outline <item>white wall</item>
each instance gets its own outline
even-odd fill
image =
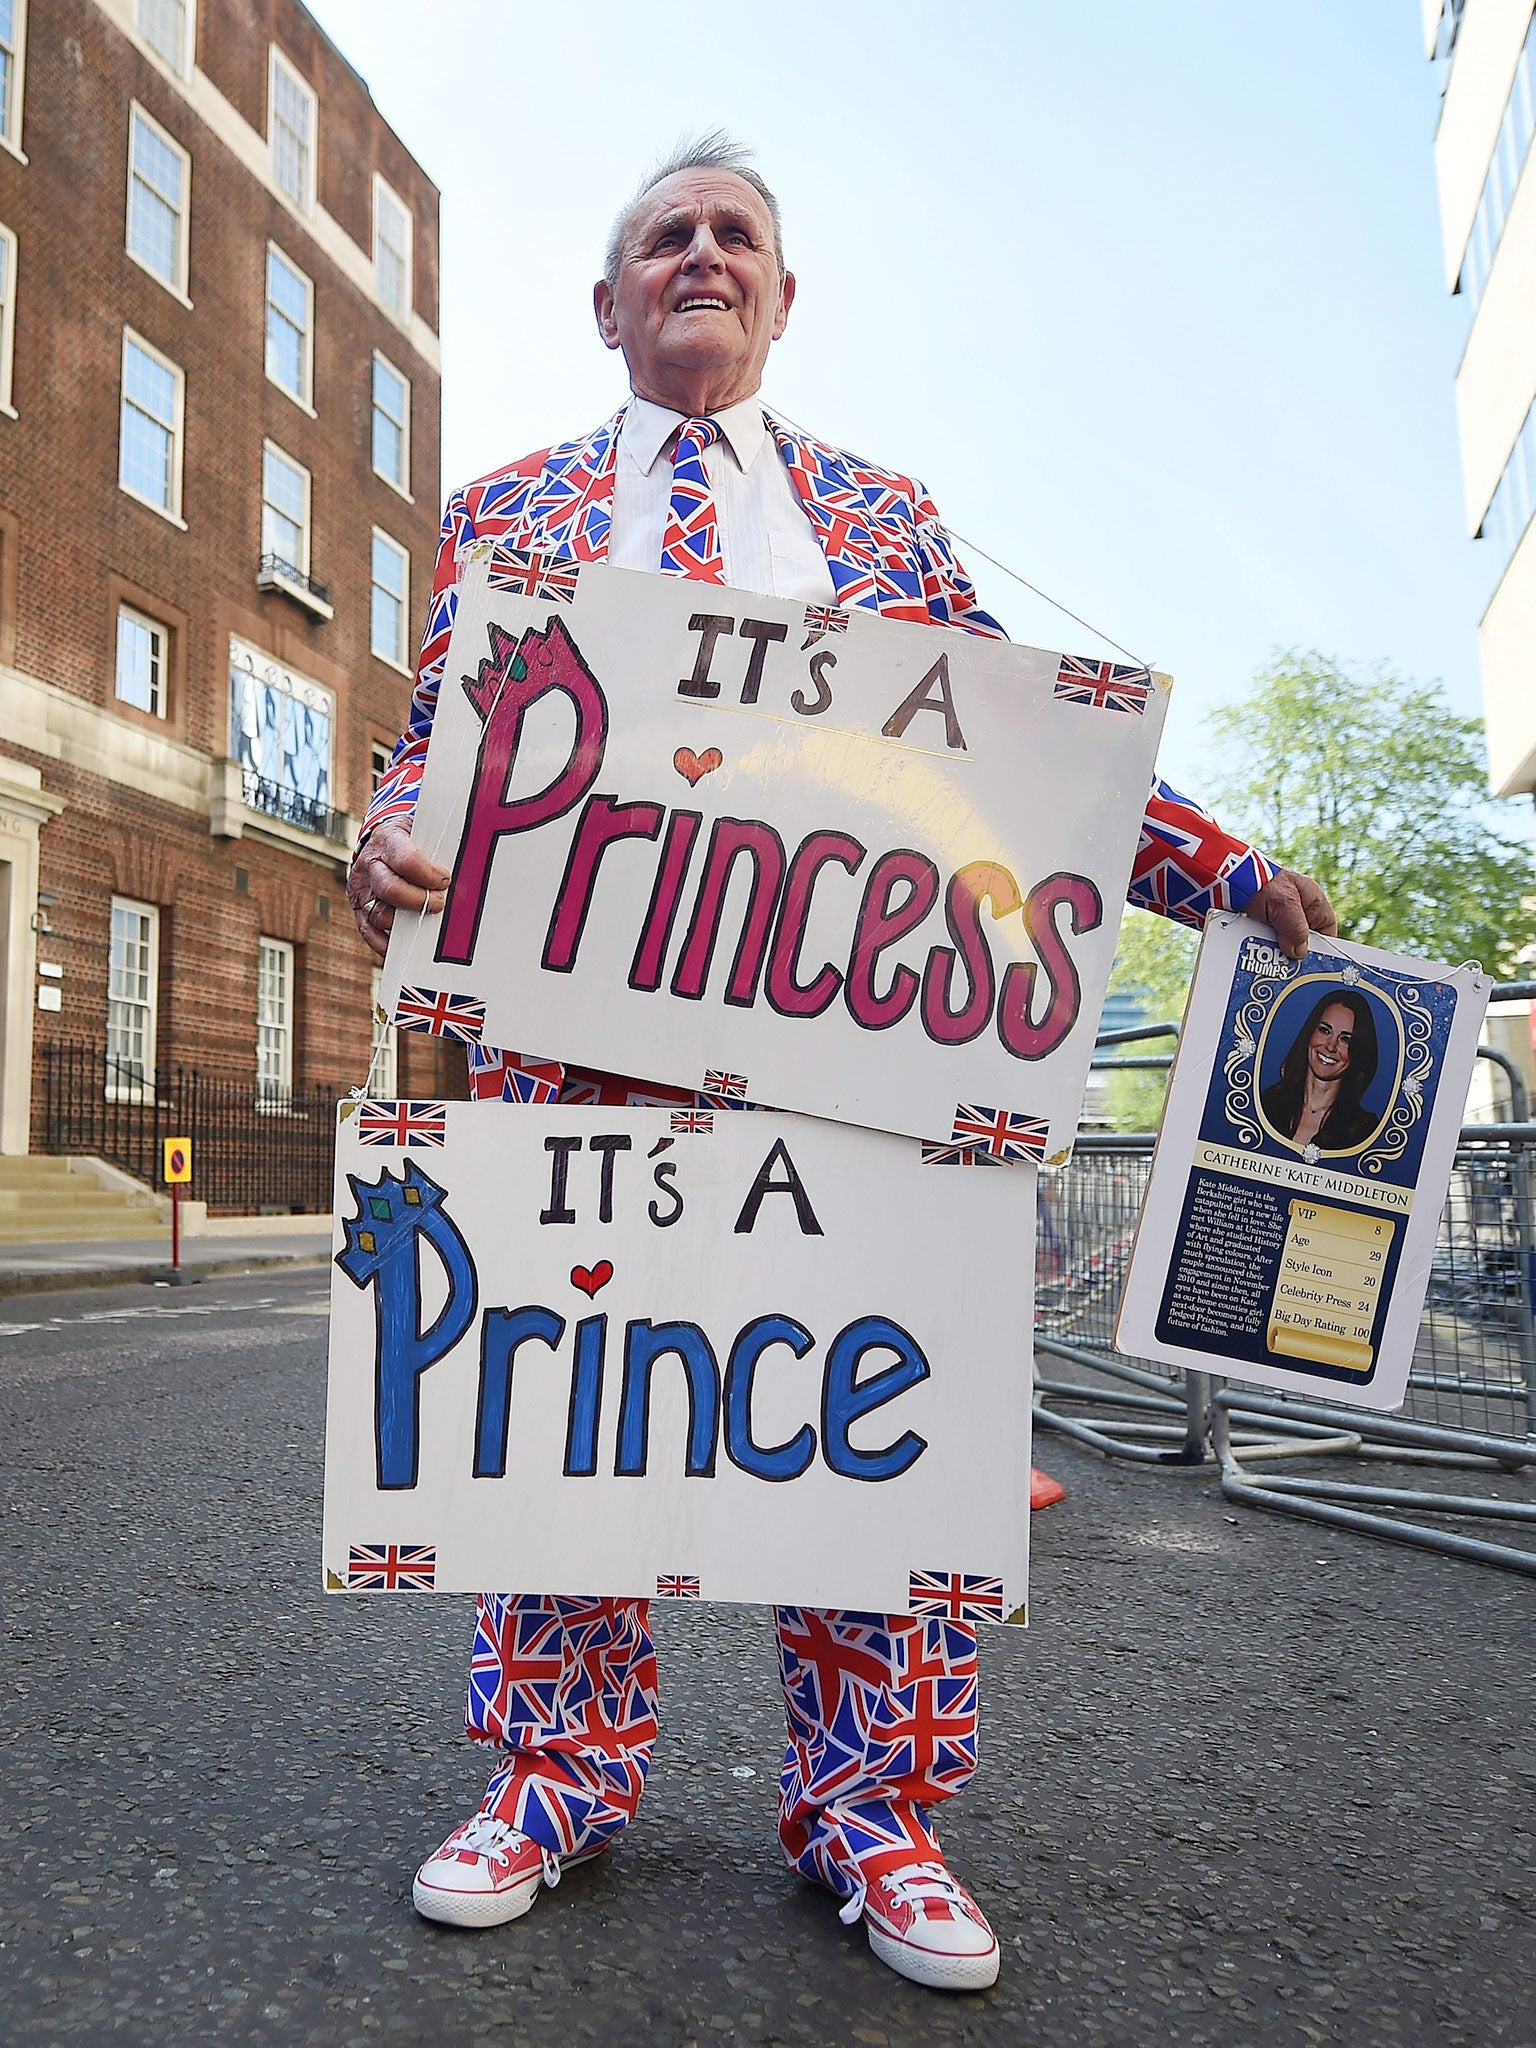
[[[1479,635],[1491,784],[1496,794],[1505,795],[1536,788],[1536,524],[1527,531],[1483,619]]]
[[[1454,286],[1518,58],[1531,15],[1530,0],[1467,0],[1438,126],[1435,147],[1446,258],[1447,286]]]

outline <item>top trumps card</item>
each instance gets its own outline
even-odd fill
[[[1490,983],[1474,965],[1453,969],[1314,935],[1304,961],[1288,960],[1264,925],[1226,913],[1207,922],[1115,1337],[1120,1348],[1145,1358],[1391,1410],[1403,1401]]]

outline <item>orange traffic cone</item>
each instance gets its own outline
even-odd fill
[[[1065,1499],[1065,1488],[1061,1483],[1038,1469],[1031,1467],[1030,1506],[1032,1511],[1039,1511]]]

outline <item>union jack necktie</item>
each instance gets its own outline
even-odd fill
[[[712,418],[686,419],[678,433],[673,461],[673,478],[666,529],[660,559],[660,572],[719,584],[725,581],[715,502],[704,464],[704,451],[721,438],[721,428]]]

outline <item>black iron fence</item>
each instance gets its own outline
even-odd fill
[[[344,1084],[307,1086],[277,1092],[259,1091],[256,1082],[215,1077],[186,1067],[162,1067],[149,1077],[138,1064],[109,1055],[103,1040],[53,1040],[43,1047],[43,1149],[50,1153],[98,1156],[151,1186],[160,1187],[163,1139],[190,1136],[193,1142],[193,1180],[186,1194],[222,1214],[325,1212],[331,1208],[336,1101],[347,1092]]]

